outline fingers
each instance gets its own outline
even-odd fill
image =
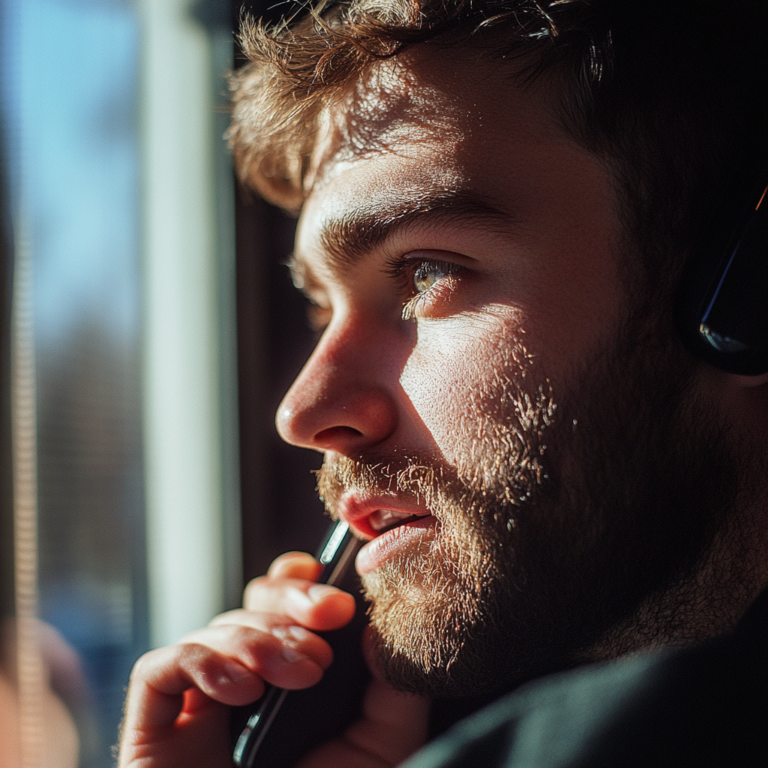
[[[247,704],[262,696],[266,682],[288,690],[306,688],[318,683],[333,657],[329,644],[313,632],[339,628],[351,620],[355,610],[354,597],[335,588],[315,583],[321,566],[306,553],[287,553],[273,563],[267,576],[254,580],[246,589],[244,609],[232,611],[215,618],[207,628],[191,633],[180,643],[145,654],[134,667],[126,705],[121,758],[130,762],[135,754],[152,754],[175,755],[181,747],[180,740],[193,746],[180,758],[158,763],[171,767],[194,764],[216,765],[228,762],[228,755],[216,760],[205,757],[220,748],[220,731],[227,728],[226,707]]]
[[[319,681],[333,656],[324,641],[299,628],[293,633],[290,628],[284,628],[285,638],[243,626],[229,625],[209,628],[191,634],[181,643],[147,653],[136,664],[132,677],[128,713],[133,722],[141,722],[146,729],[159,729],[171,727],[178,717],[180,709],[179,697],[193,687],[213,701],[234,706],[249,703],[262,695],[265,681],[286,689],[298,689],[312,686]]]
[[[184,643],[200,643],[236,658],[247,667],[259,674],[269,682],[286,688],[307,687],[303,684],[296,685],[284,684],[282,680],[285,673],[284,664],[294,665],[304,658],[311,660],[322,670],[328,669],[333,659],[333,653],[327,641],[303,627],[282,622],[280,617],[266,616],[240,610],[219,617],[207,628],[191,633],[184,638]],[[295,666],[288,666],[291,671],[295,671]]]
[[[310,581],[316,581],[322,567],[318,561],[306,552],[294,552],[285,553],[276,558],[269,567],[267,574],[268,577],[277,578],[289,578],[306,579]]]
[[[186,690],[196,686],[215,701],[230,705],[244,704],[260,696],[264,687],[263,681],[235,659],[229,659],[202,646],[182,644],[163,648],[145,654],[136,664],[132,673],[126,712],[126,722],[140,723],[143,731],[161,730],[172,727],[178,717],[181,707],[180,698]]]
[[[325,631],[340,628],[350,621],[355,611],[355,602],[353,596],[329,585],[314,584],[310,579],[281,576],[272,576],[270,571],[270,575],[253,580],[246,588],[244,598],[244,606],[246,610],[283,617],[284,623],[295,623],[316,631]],[[276,572],[292,572],[308,567],[308,563],[296,563],[284,562],[276,567]]]

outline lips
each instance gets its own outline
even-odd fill
[[[369,516],[369,524],[378,534],[382,534],[399,526],[419,519],[424,516],[390,509],[379,509]]]
[[[348,522],[357,533],[370,540],[363,547],[358,554],[356,561],[357,572],[362,575],[380,566],[388,559],[399,553],[404,554],[409,547],[434,537],[436,519],[429,511],[417,504],[393,496],[371,497],[362,497],[355,494],[345,494],[340,501],[338,510],[340,518]]]
[[[340,518],[346,522],[363,538],[372,539],[384,534],[393,529],[410,523],[419,518],[430,516],[430,511],[419,504],[399,496],[384,494],[376,496],[369,496],[354,492],[347,492],[339,500],[337,510]]]

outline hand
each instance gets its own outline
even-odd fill
[[[245,594],[245,609],[221,614],[206,628],[190,634],[178,644],[146,653],[136,664],[131,677],[122,732],[118,766],[126,768],[231,768],[228,728],[229,706],[248,704],[262,695],[265,682],[289,689],[306,688],[318,682],[333,659],[328,642],[311,632],[337,629],[349,622],[355,611],[354,597],[333,587],[314,584],[321,566],[310,556],[302,553],[288,553],[275,560],[266,576],[250,582]]]
[[[145,654],[135,665],[129,689],[119,757],[119,768],[232,768],[228,730],[229,706],[248,704],[262,695],[265,681],[289,689],[307,688],[318,682],[333,659],[329,644],[312,632],[340,628],[350,621],[356,608],[352,596],[333,587],[314,584],[321,567],[309,554],[291,552],[276,559],[265,577],[253,580],[245,590],[245,609],[225,613],[213,620],[208,628],[188,635],[181,643]],[[344,735],[313,752],[301,762],[301,768],[383,768],[396,765],[425,743],[429,703],[424,699],[395,692],[374,672],[374,679],[366,695],[360,720],[353,724]]]
[[[373,663],[369,662],[374,677],[365,695],[360,719],[351,725],[341,737],[333,740],[315,750],[300,761],[296,768],[392,768],[398,765],[422,746],[427,740],[430,701],[422,697],[394,691],[378,674]]]

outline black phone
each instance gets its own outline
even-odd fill
[[[237,708],[233,721],[234,736],[233,761],[237,768],[277,768],[290,764],[313,746],[336,736],[358,715],[360,701],[371,676],[362,658],[360,635],[365,622],[362,609],[358,605],[355,620],[344,629],[323,634],[334,647],[335,661],[318,685],[306,690],[290,692],[270,685],[259,701],[245,708]],[[332,524],[316,555],[323,568],[317,582],[331,584],[360,594],[353,567],[355,556],[364,542],[354,537],[347,523],[339,521]]]

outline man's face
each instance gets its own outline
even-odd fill
[[[372,604],[372,621],[383,671],[399,686],[434,693],[472,693],[505,686],[573,660],[699,554],[710,518],[700,510],[699,532],[690,532],[693,516],[678,509],[666,486],[688,483],[671,455],[690,416],[681,409],[688,373],[668,374],[668,349],[643,349],[644,328],[629,305],[615,193],[607,167],[567,137],[553,117],[543,90],[523,89],[465,51],[430,52],[423,48],[378,66],[326,113],[309,177],[310,186],[296,241],[295,279],[316,305],[325,329],[316,349],[279,409],[278,426],[286,441],[325,452],[319,486],[327,506],[369,540],[356,561]]]

